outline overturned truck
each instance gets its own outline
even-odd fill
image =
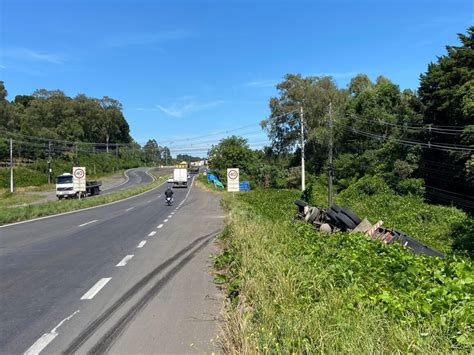
[[[333,205],[328,209],[312,206],[301,200],[296,200],[295,203],[297,207],[297,218],[301,219],[315,226],[317,230],[325,233],[342,232],[360,232],[373,239],[389,244],[399,242],[403,247],[408,248],[417,254],[421,254],[438,257],[445,257],[442,253],[424,244],[412,237],[398,230],[389,228],[383,227],[383,221],[380,220],[374,224],[370,223],[367,218],[360,219],[355,212],[348,208]]]

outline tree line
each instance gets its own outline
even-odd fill
[[[269,103],[272,115],[261,123],[271,141],[271,146],[257,152],[251,151],[245,139],[238,137],[229,137],[212,148],[209,152],[210,163],[219,171],[229,164],[240,167],[256,184],[266,187],[294,187],[299,185],[300,174],[299,169],[301,157],[300,136],[301,123],[300,110],[302,106],[304,117],[305,151],[306,167],[311,179],[325,179],[328,171],[333,174],[336,186],[340,191],[364,176],[376,176],[384,179],[396,193],[420,195],[437,202],[453,203],[474,210],[474,27],[470,27],[465,34],[459,34],[461,46],[447,46],[447,54],[438,58],[436,63],[430,63],[426,72],[420,75],[420,84],[418,90],[402,89],[383,75],[373,81],[365,74],[355,75],[346,88],[339,88],[331,76],[302,76],[298,74],[289,74],[277,85],[278,96],[270,98]],[[329,137],[333,135],[333,165],[328,164]]]
[[[10,101],[3,81],[0,81],[0,164],[5,167],[10,164],[10,139],[13,139],[13,155],[15,166],[21,166],[39,172],[35,178],[28,179],[29,171],[25,172],[24,184],[42,182],[47,178],[47,161],[59,168],[55,170],[66,169],[70,165],[90,164],[89,170],[102,174],[117,170],[144,165],[174,164],[168,147],[158,145],[155,139],[151,139],[142,147],[131,138],[129,125],[123,113],[122,104],[117,100],[109,97],[95,98],[80,94],[74,97],[70,97],[60,90],[38,89],[30,95],[17,95]]]

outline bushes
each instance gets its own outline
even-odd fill
[[[289,190],[266,190],[240,194],[233,198],[225,198],[224,205],[231,210],[230,225],[226,230],[224,239],[225,251],[216,263],[225,275],[220,278],[234,302],[229,303],[226,316],[224,343],[226,352],[305,353],[446,353],[454,351],[468,351],[473,342],[472,315],[474,311],[472,297],[474,292],[473,265],[469,259],[451,255],[444,259],[414,255],[395,245],[388,246],[360,235],[343,234],[321,235],[306,223],[290,224],[294,209],[293,202],[300,192]],[[411,218],[420,218],[420,224],[425,226],[439,218],[437,212],[414,196],[397,197],[400,201],[404,199],[419,211],[420,217],[410,209]],[[392,213],[406,219],[405,210],[393,208]],[[373,199],[390,194],[386,193],[363,197]],[[453,208],[446,208],[453,218],[458,212]],[[439,223],[452,226],[454,218],[447,222],[440,219]],[[443,229],[444,237],[449,238],[449,229]],[[315,198],[319,196],[318,187],[314,184]]]

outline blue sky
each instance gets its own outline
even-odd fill
[[[141,143],[151,138],[170,146],[174,154],[188,152],[202,155],[206,147],[226,135],[225,131],[248,126],[231,132],[247,137],[254,148],[267,139],[257,124],[269,114],[268,99],[276,94],[275,85],[287,73],[300,73],[304,75],[332,75],[341,87],[357,73],[365,73],[374,79],[382,73],[402,88],[417,89],[419,76],[436,57],[445,53],[445,44],[458,45],[457,33],[466,31],[467,27],[474,24],[473,0],[328,1],[190,0],[159,1],[121,0],[44,0],[40,1],[2,0],[0,4],[0,80],[4,80],[10,99],[19,94],[29,94],[38,88],[60,89],[72,97],[81,92],[93,97],[111,96],[121,101],[134,139]],[[199,139],[186,140],[196,136],[205,136]]]

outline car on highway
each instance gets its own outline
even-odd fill
[[[167,183],[173,183],[174,181],[173,176],[171,176],[167,179]]]

